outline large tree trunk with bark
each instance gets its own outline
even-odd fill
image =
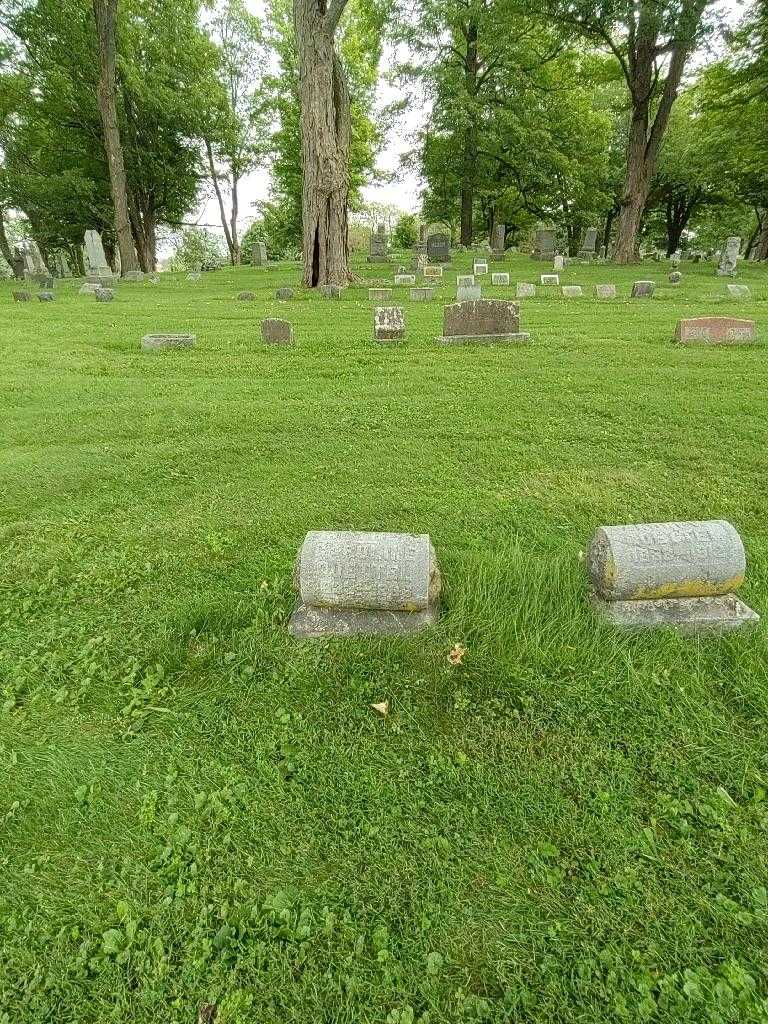
[[[700,202],[702,192],[696,188],[692,194],[684,196],[669,196],[666,203],[665,216],[667,235],[667,256],[673,255],[679,248],[683,233]]]
[[[121,262],[121,273],[140,269],[133,243],[129,214],[125,167],[117,114],[115,69],[116,49],[117,0],[93,0],[93,6],[98,44],[100,73],[97,90],[97,95],[103,134],[103,142],[108,164],[111,191],[115,215],[115,227]]]
[[[236,265],[235,254],[235,247],[226,212],[224,200],[219,181],[218,172],[216,168],[212,146],[209,140],[205,139],[205,145],[209,168],[209,172],[218,204],[221,221],[230,258],[232,265]]]
[[[11,270],[15,275],[14,264],[14,256],[7,237],[4,221],[4,211],[0,207],[0,252]]]
[[[325,284],[346,285],[350,278],[348,266],[348,224],[350,121],[350,99],[344,71],[334,47],[335,31],[347,0],[309,0],[294,0],[294,19],[299,56],[299,88],[301,116],[303,190],[302,200],[304,284],[310,288]]]
[[[752,259],[756,261],[763,261],[768,260],[768,209],[761,210],[761,218],[759,230],[752,254]]]
[[[478,156],[477,129],[475,119],[474,110],[470,108],[464,133],[462,161],[460,244],[467,247],[472,246],[473,236],[473,218]],[[464,61],[464,85],[467,96],[474,100],[477,94],[479,65],[478,50],[478,28],[475,22],[471,21],[462,27],[466,47]]]

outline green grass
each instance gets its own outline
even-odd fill
[[[768,338],[768,278],[765,269],[742,269],[753,298],[734,303],[708,265],[684,265],[682,287],[668,287],[663,264],[638,268],[572,267],[560,281],[585,285],[585,298],[570,301],[544,291],[522,305],[529,347],[440,348],[441,302],[406,305],[407,344],[387,349],[372,344],[372,307],[362,286],[331,302],[299,292],[291,304],[274,301],[276,286],[299,283],[296,266],[206,274],[197,286],[166,276],[158,286],[122,284],[111,306],[78,295],[74,281],[58,285],[56,304],[11,305],[11,284],[0,286],[1,490],[0,659],[0,1022],[192,1024],[203,1001],[219,1004],[218,1024],[452,1024],[456,1022],[763,1022],[767,1021],[768,683],[765,630],[713,641],[615,633],[592,618],[580,554],[600,523],[726,517],[740,529],[749,555],[744,600],[768,615],[767,347],[676,347],[670,340],[679,316],[726,313],[753,317]],[[321,527],[430,532],[444,573],[444,614],[436,629],[410,638],[297,642],[288,637],[293,561],[305,531]],[[141,353],[143,333],[196,331],[194,351]],[[263,316],[286,316],[295,324],[296,348],[264,347],[258,329]],[[513,280],[535,280],[546,267],[520,256],[507,261]],[[630,283],[640,277],[658,281],[653,300],[629,301]],[[622,297],[602,304],[590,297],[597,281],[616,281]],[[471,258],[464,255],[439,289],[446,301]],[[468,647],[463,666],[450,666],[447,654],[457,641]],[[393,712],[383,721],[368,705],[386,698]],[[254,304],[234,300],[243,287],[258,292]],[[513,298],[514,289],[488,287],[485,294]]]

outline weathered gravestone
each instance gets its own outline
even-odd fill
[[[581,286],[567,285],[562,287],[562,295],[566,298],[574,298],[581,297],[583,293]]]
[[[95,295],[96,291],[100,290],[101,286],[100,284],[85,282],[80,288],[78,294],[81,295]]]
[[[409,274],[399,274],[394,276],[394,284],[397,286],[415,286],[416,282],[416,276]]]
[[[295,579],[300,601],[290,620],[289,630],[296,637],[317,637],[331,635],[371,634],[393,635],[413,632],[435,623],[438,619],[441,578],[436,556],[428,535],[323,531],[308,532],[299,552],[295,570]]]
[[[19,281],[24,279],[25,271],[25,258],[23,250],[17,246],[13,249],[11,266],[14,278]]]
[[[615,284],[598,284],[594,286],[594,293],[596,298],[603,299],[614,299],[617,295],[617,290]]]
[[[368,300],[384,300],[392,297],[393,291],[391,288],[368,288]]]
[[[258,267],[265,266],[268,261],[266,243],[262,241],[255,241],[252,247],[251,262],[253,267]]]
[[[737,263],[741,245],[741,238],[737,236],[731,236],[727,240],[725,245],[721,253],[719,264],[716,271],[717,276],[735,276],[737,268]]]
[[[155,272],[148,273],[148,280],[151,284],[155,285],[159,284],[161,279],[159,274]]]
[[[247,302],[251,302],[256,300],[256,294],[252,291],[241,291],[236,298],[240,301]]]
[[[473,265],[473,272],[475,276],[483,276],[488,274],[488,263],[484,261],[475,261]]]
[[[29,291],[18,290],[12,292],[13,296],[14,302],[30,302],[32,299],[32,295]]]
[[[476,284],[474,275],[457,275],[457,288],[470,287]]]
[[[261,325],[262,340],[266,343],[271,344],[293,344],[294,337],[292,324],[284,319],[272,318],[262,320]]]
[[[652,297],[655,289],[655,285],[653,281],[638,281],[633,284],[631,295],[632,298],[639,298]]]
[[[44,290],[37,293],[37,297],[39,302],[51,302],[55,301],[55,295],[53,291]]]
[[[730,298],[739,299],[745,299],[750,297],[750,288],[746,285],[742,285],[730,283],[726,285],[727,293]]]
[[[564,270],[565,266],[565,260],[562,255],[556,254],[553,260],[553,270],[557,272]]]
[[[325,299],[331,299],[336,300],[341,299],[342,294],[342,290],[341,286],[333,284],[327,284],[321,286],[320,290],[322,295]]]
[[[746,319],[738,319],[730,317],[700,317],[679,320],[676,327],[675,340],[680,343],[735,344],[745,344],[757,341],[755,321]]]
[[[88,278],[109,278],[113,276],[105,254],[101,237],[97,230],[86,230],[84,238],[84,242],[87,273]]]
[[[128,282],[137,282],[135,283],[143,282],[145,275],[141,270],[132,270],[124,272],[122,279]]]
[[[386,341],[399,341],[405,337],[405,321],[404,310],[399,307],[379,307],[374,310],[374,340],[379,342]]]
[[[530,341],[530,335],[520,331],[519,306],[509,301],[481,299],[460,302],[444,307],[444,326],[443,335],[437,340],[443,344],[486,343],[516,343]]]
[[[71,272],[67,258],[65,254],[59,250],[54,254],[54,270],[57,277],[61,279],[68,278],[71,276]]]
[[[437,266],[425,265],[422,269],[423,277],[426,279],[441,279],[443,276],[443,266]]]
[[[673,285],[679,285],[682,280],[682,273],[678,271],[672,271],[668,277],[669,283]]]
[[[376,232],[371,235],[369,243],[368,263],[385,262],[388,260],[388,239],[384,223],[377,226]]]
[[[38,244],[34,239],[26,239],[22,244],[22,250],[24,258],[24,276],[28,278],[36,280],[42,276],[49,277],[49,272],[42,257]]]
[[[201,271],[190,271],[186,276],[186,280],[191,283],[197,283],[201,278]]]
[[[109,302],[113,301],[115,297],[115,293],[113,289],[100,287],[95,290],[94,294],[97,302]]]
[[[520,299],[522,298],[535,297],[536,293],[536,287],[534,283],[521,282],[516,283],[516,298]]]
[[[450,239],[448,235],[443,233],[436,233],[431,235],[427,239],[427,255],[430,263],[445,263],[449,262],[451,257],[450,248]]]
[[[289,287],[282,287],[276,290],[276,298],[281,301],[287,301],[293,299],[294,295],[294,289]]]
[[[600,527],[592,537],[587,556],[587,564],[592,587],[591,601],[598,612],[614,624],[634,628],[673,627],[682,631],[729,630],[758,621],[759,617],[733,594],[744,580],[746,561],[743,544],[735,528],[726,521],[659,523]]]
[[[549,260],[553,259],[555,252],[556,233],[553,229],[543,228],[539,228],[536,232],[532,257],[539,260]]]
[[[491,238],[491,257],[492,261],[497,262],[504,261],[505,255],[506,225],[500,223],[495,225]]]
[[[580,249],[578,253],[578,258],[590,261],[595,255],[598,230],[594,227],[590,227],[585,232]]]
[[[542,274],[540,277],[540,285],[548,287],[558,287],[560,283],[559,280],[559,275],[555,274]]]
[[[493,286],[508,286],[510,282],[510,277],[509,273],[493,273],[491,278]]]
[[[435,289],[431,287],[410,288],[410,299],[413,301],[429,301],[433,299],[435,294]]]
[[[457,280],[457,301],[459,302],[480,300],[482,297],[482,289],[480,285],[475,283],[469,284],[460,284],[462,277]],[[472,280],[474,283],[474,276]]]
[[[143,350],[173,349],[194,347],[196,343],[196,335],[192,334],[147,334],[141,340],[141,346]]]

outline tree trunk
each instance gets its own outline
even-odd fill
[[[120,253],[121,273],[139,269],[131,232],[128,204],[125,167],[117,114],[115,74],[116,44],[117,0],[93,0],[93,6],[98,44],[100,72],[97,90],[97,95],[103,133],[103,143],[108,163],[111,191],[115,215],[115,228]]]
[[[239,210],[239,179],[233,169],[232,176],[232,191],[231,212],[230,233],[232,241],[232,259],[233,265],[237,266],[241,264],[242,260],[242,256],[240,242],[238,234],[237,222]]]
[[[666,253],[668,257],[673,255],[679,248],[682,235],[691,217],[699,202],[700,193],[698,189],[691,197],[671,196],[667,199],[665,218],[667,234],[667,242]]]
[[[752,255],[752,259],[756,261],[763,261],[768,260],[768,209],[762,211],[761,223],[759,233],[757,237]]]
[[[4,221],[4,211],[0,207],[0,252],[11,270],[15,277],[14,260],[14,256],[7,238]]]
[[[464,86],[466,94],[472,101],[464,133],[461,184],[461,213],[460,244],[467,247],[472,246],[474,201],[478,157],[477,130],[474,112],[474,102],[477,94],[479,65],[478,60],[478,28],[475,22],[470,21],[468,25],[462,27],[466,43],[464,63]]]
[[[205,144],[209,167],[209,172],[213,185],[219,208],[220,218],[222,225],[228,250],[230,255],[230,262],[235,266],[235,251],[232,237],[228,223],[223,197],[220,186],[211,143],[207,138]]]
[[[303,187],[302,201],[304,284],[309,287],[327,284],[346,285],[350,278],[348,266],[348,220],[350,125],[350,100],[344,70],[334,48],[335,31],[347,0],[331,0],[326,9],[326,0],[294,0],[294,19],[299,56],[299,88],[301,119]]]

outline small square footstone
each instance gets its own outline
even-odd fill
[[[289,287],[282,287],[277,289],[276,294],[276,298],[281,301],[285,301],[293,299],[294,295],[294,289]]]
[[[109,288],[98,288],[94,293],[97,302],[110,302],[114,300],[115,296],[114,290]]]
[[[435,295],[435,289],[430,287],[419,287],[410,289],[410,299],[413,301],[429,301],[433,299]]]
[[[760,617],[736,597],[734,592],[745,579],[746,559],[741,537],[728,521],[704,521],[642,524],[600,527],[592,538],[587,555],[587,567],[592,587],[590,598],[595,610],[610,622],[623,627],[643,629],[667,626],[683,632],[727,631],[758,622]]]
[[[153,272],[148,274],[147,280],[152,284],[155,285],[160,282],[160,274]]]
[[[757,341],[756,325],[755,321],[730,317],[700,317],[679,320],[676,327],[675,340],[679,343],[736,344],[747,344]]]
[[[341,531],[314,531],[307,534],[298,555],[294,577],[300,600],[290,620],[289,630],[293,636],[301,638],[363,634],[390,635],[410,633],[434,624],[439,616],[441,577],[434,549],[428,535]]]
[[[516,298],[520,299],[523,298],[535,297],[536,293],[536,287],[534,283],[521,282],[516,283]]]
[[[79,290],[79,295],[95,295],[96,291],[100,289],[100,285],[87,282],[83,284]]]
[[[507,343],[522,343],[530,340],[530,334],[520,332],[519,307],[513,302],[499,300],[482,299],[471,301],[464,301],[444,307],[444,334],[436,340],[443,344],[458,344],[477,343],[484,344]]]
[[[197,283],[201,278],[201,272],[197,271],[192,271],[186,275],[186,280],[191,283]]]
[[[509,273],[492,273],[492,285],[497,286],[508,286],[510,283],[510,277]]]
[[[256,300],[256,294],[251,291],[242,291],[237,295],[238,301],[251,302]]]
[[[559,275],[555,274],[542,274],[540,278],[540,282],[542,286],[551,287],[559,287]]]
[[[488,263],[484,261],[475,261],[473,267],[473,271],[475,276],[482,276],[488,274]]]
[[[374,340],[381,342],[399,341],[405,337],[405,321],[404,310],[399,307],[379,307],[374,310]]]
[[[51,302],[55,301],[55,295],[53,291],[42,291],[37,294],[38,301],[43,302]]]
[[[678,271],[673,271],[669,274],[668,279],[669,283],[673,285],[679,285],[682,280],[682,273]]]
[[[726,285],[726,290],[729,297],[736,299],[745,299],[750,297],[750,288],[746,285],[742,285],[730,283]]]
[[[411,274],[397,274],[394,279],[394,284],[397,286],[416,286],[416,276]]]
[[[457,288],[457,302],[476,301],[482,299],[482,287],[478,284],[473,284],[469,285],[459,285]]]
[[[474,275],[457,275],[457,288],[468,287],[474,286],[476,284]]]
[[[391,288],[368,288],[368,300],[378,300],[380,301],[392,298],[393,291]]]
[[[574,298],[581,297],[583,293],[581,286],[567,285],[562,287],[562,295],[566,298]]]
[[[32,295],[29,291],[18,290],[13,292],[13,296],[14,302],[32,302]]]
[[[653,281],[638,281],[633,284],[631,295],[632,298],[639,298],[652,297],[655,289],[655,285]]]
[[[144,336],[141,340],[141,349],[148,350],[173,349],[194,347],[196,343],[196,335],[192,334],[150,334]]]
[[[617,295],[617,290],[615,284],[598,284],[594,286],[594,294],[596,298],[605,300],[606,299],[614,299]]]
[[[268,344],[280,344],[289,345],[293,344],[294,338],[292,324],[284,319],[274,318],[262,320],[261,325],[262,340]]]
[[[337,300],[341,299],[342,291],[341,286],[333,284],[325,284],[327,285],[322,285],[320,290],[323,298],[328,299]]]
[[[143,282],[145,274],[139,270],[133,270],[131,271],[126,271],[122,276],[122,280],[129,282]]]
[[[443,276],[443,266],[435,266],[425,265],[422,270],[423,277],[426,279],[441,279]]]

